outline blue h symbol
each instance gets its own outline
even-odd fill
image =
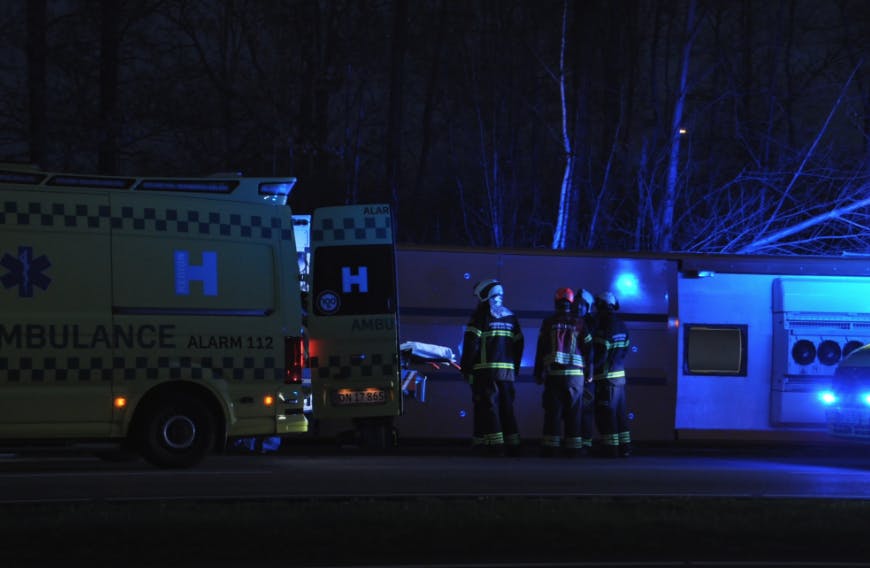
[[[350,267],[342,267],[342,289],[343,293],[350,293],[353,286],[357,286],[359,293],[367,293],[368,291],[367,266],[360,266],[356,275],[352,274]]]
[[[202,252],[202,265],[191,265],[189,261],[189,251],[176,250],[174,254],[175,278],[175,290],[177,295],[190,295],[190,281],[199,281],[203,283],[203,293],[207,296],[218,296],[217,262],[217,253],[210,251]]]

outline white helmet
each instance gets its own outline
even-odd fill
[[[496,279],[488,279],[478,282],[474,287],[473,292],[479,301],[480,302],[485,302],[497,295],[504,295],[504,291],[500,281]]]
[[[605,291],[598,294],[596,298],[595,302],[600,306],[608,307],[614,311],[619,310],[619,303],[617,299],[613,293],[609,291]]]

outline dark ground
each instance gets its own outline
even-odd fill
[[[505,498],[440,498],[329,499],[258,502],[154,502],[70,503],[63,505],[5,505],[0,508],[0,528],[5,566],[47,566],[71,563],[92,566],[296,566],[473,563],[726,561],[831,562],[870,561],[870,505],[864,501],[707,498]]]
[[[389,497],[334,497],[255,500],[80,501],[60,503],[0,503],[0,567],[86,566],[185,567],[438,565],[442,564],[606,564],[626,566],[692,566],[710,562],[722,567],[735,563],[789,566],[870,565],[870,499],[792,499],[716,497],[497,496],[487,497]],[[802,448],[801,454],[866,463],[864,451],[843,451],[830,458],[828,447]],[[740,445],[727,450],[739,454],[792,452],[783,445]],[[656,447],[656,452],[708,452],[706,446]],[[406,453],[455,452],[456,448],[405,449]],[[329,453],[340,451],[333,447],[308,450]]]

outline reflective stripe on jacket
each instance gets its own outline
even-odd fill
[[[506,308],[502,308],[501,318],[493,316],[488,307],[484,305],[485,309],[478,309],[472,316],[466,327],[464,336],[461,363],[462,372],[466,375],[487,373],[497,380],[514,380],[520,369],[524,344],[524,340],[518,319],[514,313]]]
[[[618,382],[624,382],[625,376],[625,358],[630,348],[630,339],[627,327],[624,322],[613,314],[608,312],[599,313],[594,332],[594,352],[593,359],[594,369],[593,376],[594,380],[614,380]]]
[[[558,312],[545,319],[542,323],[539,333],[536,351],[534,377],[539,381],[543,379],[544,374],[551,375],[572,376],[585,377],[584,367],[588,360],[592,341],[592,337],[587,329],[583,319],[569,312]]]

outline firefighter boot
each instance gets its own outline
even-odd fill
[[[632,455],[632,447],[630,442],[628,443],[623,443],[618,446],[619,450],[620,457],[626,458]]]

